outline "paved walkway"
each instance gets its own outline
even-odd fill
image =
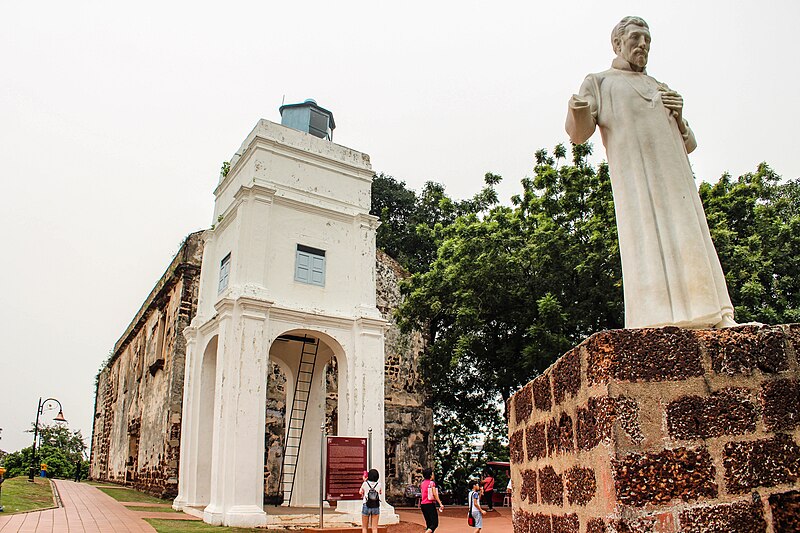
[[[439,526],[435,533],[469,533],[474,530],[467,525],[467,508],[446,506],[445,511],[439,515]],[[496,507],[494,512],[487,512],[484,516],[482,533],[511,533],[513,529],[511,517],[511,508],[507,507],[501,508]],[[422,525],[420,532],[424,531],[424,519],[421,512],[417,509],[400,509],[396,510],[402,521]]]
[[[148,532],[155,533],[155,529],[141,519],[142,513],[135,513],[112,498],[91,485],[64,480],[54,480],[63,506],[56,509],[4,516],[0,515],[0,533],[105,533],[128,532]]]

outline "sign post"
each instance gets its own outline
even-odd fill
[[[326,497],[327,501],[352,500],[357,500],[361,498],[359,491],[363,481],[362,474],[367,468],[367,439],[360,437],[349,437],[327,436],[327,454],[328,458],[326,472]]]
[[[325,472],[325,457],[326,453],[325,444],[325,424],[323,423],[320,428],[321,430],[320,467],[320,482],[319,505],[319,527],[320,529],[324,528],[323,515],[323,503],[324,497],[325,477],[322,472]]]

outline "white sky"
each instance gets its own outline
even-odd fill
[[[800,161],[793,133],[799,123],[796,23],[800,18],[800,1],[543,2],[409,1],[266,2],[76,2],[0,2],[0,215],[2,219],[0,334],[0,448],[11,451],[29,445],[38,397],[61,399],[70,427],[91,436],[95,373],[189,232],[210,225],[218,168],[232,155],[260,117],[279,122],[280,102],[295,103],[310,97],[335,113],[335,142],[370,154],[374,169],[393,175],[417,190],[427,179],[441,182],[458,199],[476,193],[487,170],[503,176],[500,192],[504,199],[520,190],[519,179],[532,173],[534,151],[568,141],[563,129],[567,101],[586,75],[610,67],[610,30],[622,16],[633,14],[647,19],[653,36],[648,72],[683,94],[699,147],[690,157],[699,180],[714,181],[726,170],[737,176],[766,160],[784,178],[800,177]],[[598,160],[604,155],[598,134],[593,139]]]

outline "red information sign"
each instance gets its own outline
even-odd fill
[[[362,475],[367,466],[367,439],[356,437],[343,437],[329,436],[327,440],[326,493],[326,500],[330,501],[347,500],[357,500],[361,498],[359,490],[363,481]]]

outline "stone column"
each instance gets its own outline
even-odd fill
[[[235,301],[227,300],[217,308],[232,307],[230,319],[220,317],[220,340],[221,368],[218,391],[219,407],[215,425],[214,460],[212,475],[212,499],[204,514],[204,521],[212,524],[242,527],[255,527],[266,525],[266,515],[263,510],[263,464],[266,388],[268,360],[268,347],[266,343],[266,323],[271,303],[240,295]]]
[[[193,404],[193,399],[196,395],[194,389],[199,379],[195,379],[198,364],[198,360],[202,361],[202,354],[198,357],[196,352],[197,346],[196,342],[198,331],[196,327],[189,326],[183,332],[186,342],[185,368],[183,401],[181,414],[182,418],[180,453],[178,494],[173,502],[173,508],[177,510],[197,504],[193,497],[196,483],[196,442],[193,437],[196,430],[196,422],[195,417],[197,409]]]

